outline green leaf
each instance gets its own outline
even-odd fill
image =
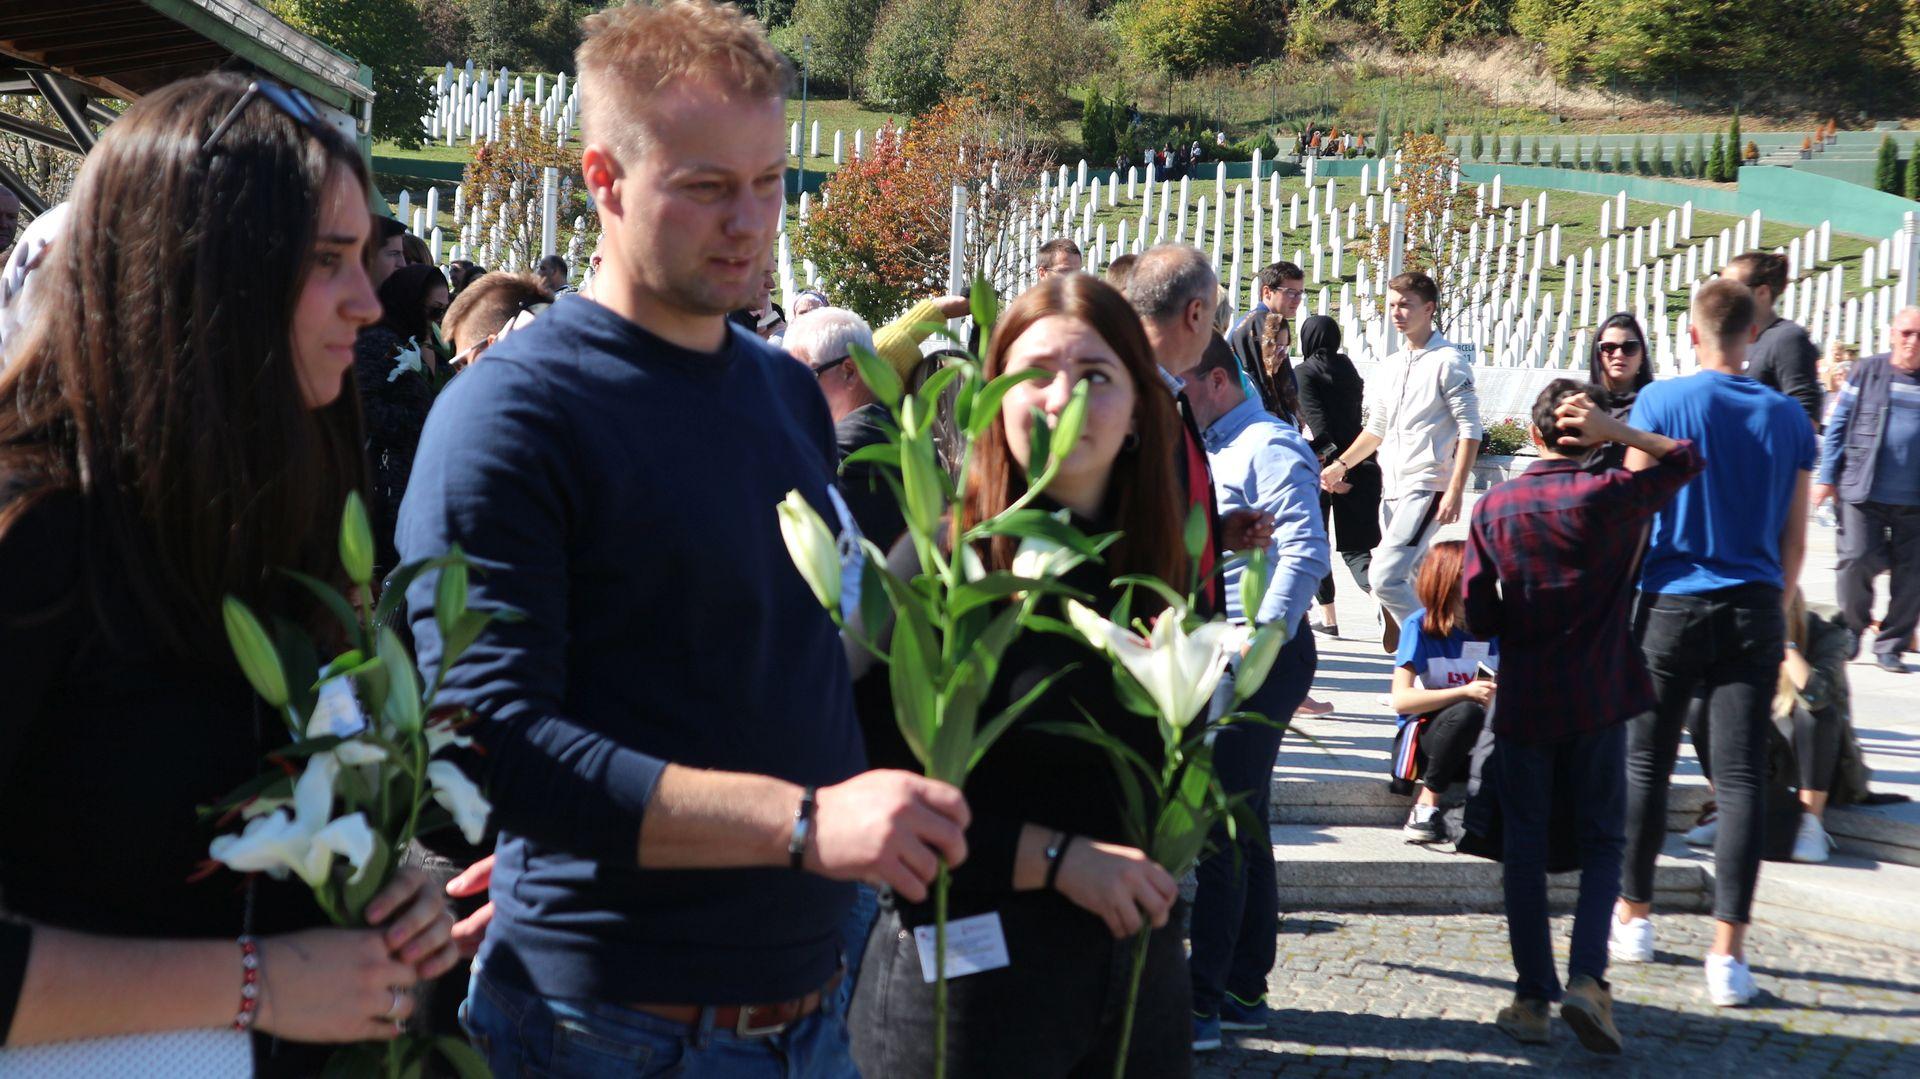
[[[902,398],[903,387],[899,376],[888,362],[877,355],[871,348],[856,344],[850,350],[853,361],[856,365],[863,381],[878,401],[890,411],[897,411]]]
[[[1100,553],[1110,542],[1105,534],[1097,539],[1090,538],[1070,523],[1045,511],[1029,507],[1000,514],[969,529],[966,538],[969,543],[989,536],[1005,535],[1023,539],[1037,539],[1047,541],[1088,558],[1098,558]]]
[[[443,638],[452,637],[454,627],[467,612],[468,594],[468,573],[465,561],[454,561],[441,569],[436,585],[434,615]]]
[[[390,874],[393,850],[385,838],[376,827],[373,834],[374,844],[373,851],[365,869],[359,872],[357,883],[351,876],[344,885],[343,895],[347,909],[356,924],[364,924],[364,912],[367,905],[385,883]]]
[[[1003,374],[989,382],[980,392],[964,424],[969,440],[978,440],[990,424],[998,419],[1004,397],[1018,384],[1029,381],[1044,381],[1054,376],[1041,368],[1029,368],[1020,371]]]
[[[493,1079],[484,1057],[465,1041],[449,1036],[441,1036],[434,1040],[435,1049],[454,1069],[459,1079]]]
[[[419,560],[397,567],[388,574],[383,584],[374,615],[374,621],[378,624],[386,624],[405,598],[405,593],[415,579],[423,572],[440,564],[445,556],[441,558]]]
[[[860,617],[868,640],[878,641],[890,622],[891,608],[887,587],[878,578],[890,572],[885,569],[885,558],[869,540],[865,545],[867,556],[862,565],[862,585],[860,601]]]
[[[971,771],[1000,736],[1058,681],[1079,665],[1075,662],[1051,673],[992,719],[974,735],[972,751],[967,764],[967,772]]]
[[[244,675],[262,699],[277,710],[283,710],[288,702],[288,683],[277,652],[271,639],[262,625],[244,603],[230,595],[223,600],[223,620],[230,645]]]
[[[373,570],[374,544],[365,503],[358,492],[349,492],[341,520],[339,542],[339,554],[344,568],[350,580],[364,588],[371,583]]]
[[[1262,549],[1249,552],[1240,580],[1241,600],[1241,609],[1244,617],[1251,622],[1257,615],[1267,591],[1270,567],[1266,550]]]
[[[972,761],[977,759],[971,752],[974,745],[974,734],[971,723],[960,721],[950,715],[941,715],[935,720],[933,736],[933,762],[926,768],[927,776],[957,786],[963,786]]]
[[[488,624],[493,620],[488,612],[468,610],[463,612],[451,628],[445,628],[440,666],[443,676],[445,671],[450,669],[475,641]]]
[[[1186,597],[1182,596],[1169,585],[1158,578],[1150,575],[1131,574],[1116,578],[1113,583],[1117,586],[1130,585],[1148,588],[1164,599],[1175,612],[1184,611],[1187,603]]]
[[[879,578],[892,600],[896,622],[889,655],[890,684],[897,722],[906,741],[924,768],[933,763],[935,713],[934,664],[939,663],[940,654],[929,623],[922,596],[889,573],[881,573]]]
[[[1042,489],[1049,478],[1048,471],[1051,461],[1054,428],[1047,420],[1044,410],[1033,406],[1029,411],[1028,439],[1029,445],[1028,460],[1026,467],[1028,487]]]
[[[303,629],[286,619],[274,618],[276,648],[287,682],[289,702],[288,707],[301,717],[310,717],[316,704],[316,686],[319,662],[313,642]]]
[[[969,368],[969,364],[963,361],[953,361],[931,375],[915,394],[931,415],[937,412],[939,398],[954,379],[962,377]]]
[[[321,602],[346,631],[348,641],[357,642],[362,639],[363,629],[358,614],[344,596],[332,586],[316,578],[296,571],[282,569],[281,573],[300,584]]]
[[[379,662],[377,656],[370,660],[358,649],[352,649],[337,656],[318,672],[314,681],[315,687],[337,676],[358,674],[362,668]]]
[[[902,482],[905,496],[901,508],[910,527],[921,536],[931,535],[938,527],[947,507],[946,478],[936,459],[931,430],[913,429],[912,421],[916,411],[916,403],[910,398],[903,408],[903,431],[900,445]]]
[[[991,285],[984,275],[978,275],[972,283],[969,295],[969,304],[974,323],[982,332],[982,352],[986,349],[985,333],[996,324],[998,315],[998,297]]]
[[[1197,564],[1205,552],[1209,528],[1206,505],[1197,502],[1191,508],[1186,521],[1184,531],[1184,543],[1189,559]]]
[[[1052,578],[1039,579],[1021,577],[1006,571],[995,571],[978,580],[969,582],[951,591],[949,598],[949,610],[958,618],[1000,599],[1020,593],[1061,595],[1087,601],[1086,595]]]
[[[849,467],[860,465],[871,465],[896,469],[901,469],[901,450],[896,442],[882,442],[862,447],[848,455],[840,462],[840,471],[844,474]]]
[[[1069,398],[1050,434],[1049,465],[1044,474],[1044,479],[1050,481],[1073,453],[1084,430],[1091,384],[1084,379],[1075,384]]]
[[[390,683],[383,710],[384,717],[403,734],[410,736],[419,732],[422,720],[421,705],[421,689],[413,663],[405,648],[391,629],[383,626],[379,629],[378,650]]]

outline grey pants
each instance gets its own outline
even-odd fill
[[[1901,655],[1920,618],[1920,506],[1902,506],[1866,501],[1855,503],[1840,501],[1836,568],[1840,601],[1848,627],[1863,638],[1870,627],[1874,606],[1874,580],[1882,569],[1890,570],[1889,604],[1872,647],[1875,654]]]
[[[1410,617],[1421,605],[1415,595],[1414,582],[1418,567],[1437,528],[1437,517],[1441,492],[1417,490],[1382,501],[1380,507],[1382,541],[1374,551],[1369,574],[1376,598],[1396,622],[1404,626]]]

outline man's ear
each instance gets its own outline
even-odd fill
[[[598,143],[590,143],[583,148],[581,156],[581,174],[586,187],[599,211],[617,216],[623,213],[617,183],[625,177],[625,169],[609,148]]]
[[[1528,428],[1531,442],[1535,447],[1546,449],[1550,448],[1544,439],[1541,432],[1537,426],[1530,423]]]

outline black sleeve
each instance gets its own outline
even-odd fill
[[[1299,405],[1302,419],[1312,433],[1310,443],[1320,461],[1324,462],[1341,449],[1332,435],[1331,417],[1328,408],[1328,396],[1332,391],[1331,381],[1320,366],[1310,361],[1304,361],[1297,371]]]
[[[5,1044],[17,1007],[31,950],[32,936],[31,928],[25,924],[0,918],[0,1047]]]
[[[1819,350],[1807,336],[1800,334],[1790,341],[1788,347],[1774,356],[1774,376],[1781,391],[1799,403],[1806,412],[1816,431],[1820,430],[1822,415],[1823,395],[1818,376]]]
[[[0,711],[0,790],[5,788],[14,769],[29,767],[31,762],[19,760],[20,748],[31,725],[39,720],[57,673],[64,668],[78,638],[75,594],[78,586],[82,532],[79,506],[73,495],[62,493],[43,497],[0,532],[0,686],[5,686],[6,704]],[[24,980],[31,940],[31,927],[5,918],[5,896],[0,894],[0,1045],[10,1028]]]

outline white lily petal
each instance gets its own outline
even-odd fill
[[[427,766],[427,778],[432,786],[434,800],[450,812],[463,835],[469,843],[479,843],[483,837],[491,806],[479,789],[456,765],[448,761],[431,761]]]
[[[344,858],[357,870],[364,870],[372,859],[376,840],[364,813],[356,812],[329,823],[314,836],[309,855],[309,865],[318,862],[317,880],[323,883],[331,867],[331,859],[334,854]]]
[[[423,732],[426,742],[428,756],[431,757],[447,747],[469,748],[473,743],[472,738],[441,724],[434,724],[424,728]]]
[[[319,689],[315,707],[305,732],[307,738],[334,736],[344,738],[353,736],[367,727],[366,717],[347,677],[336,677],[322,684]]]
[[[380,746],[357,739],[352,739],[342,743],[326,755],[331,756],[342,766],[376,765],[388,759],[387,751]]]
[[[310,834],[321,829],[330,818],[334,795],[334,783],[341,764],[329,753],[320,753],[310,758],[294,786],[293,801],[296,821]]]
[[[254,818],[239,835],[224,835],[214,839],[209,848],[210,857],[240,872],[265,872],[275,879],[285,879],[289,870],[300,865],[309,845],[309,837],[283,808],[267,816]]]

